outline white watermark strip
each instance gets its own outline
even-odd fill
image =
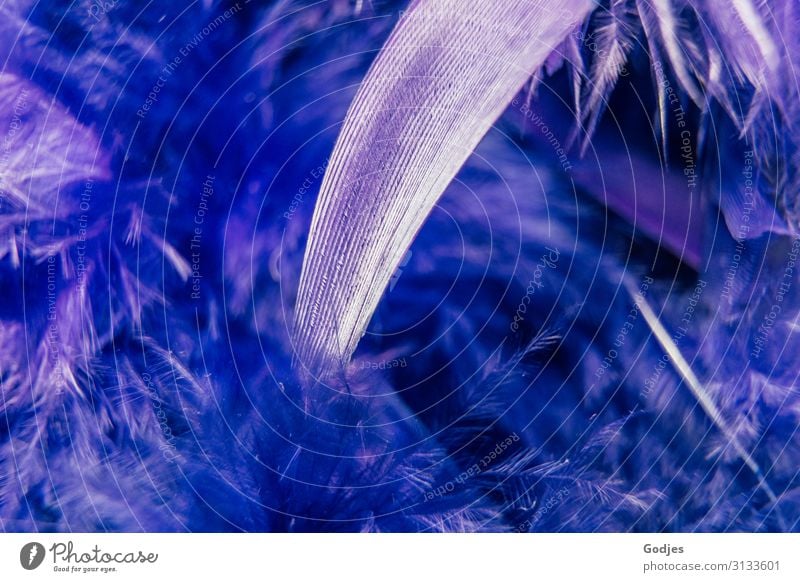
[[[455,580],[461,581],[514,580],[736,580],[800,581],[799,534],[378,534],[0,534],[0,580],[67,580],[289,580],[362,581]]]

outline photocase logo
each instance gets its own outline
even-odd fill
[[[30,542],[23,546],[20,552],[20,562],[23,568],[27,570],[33,570],[41,565],[45,557],[45,549],[42,544],[35,542]]]

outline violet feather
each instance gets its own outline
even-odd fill
[[[448,1],[206,2],[187,5],[75,2],[15,0],[0,7],[0,102],[0,281],[0,527],[1,531],[615,531],[797,531],[800,526],[798,351],[800,316],[797,223],[797,4],[782,0],[609,0],[566,3],[576,20],[558,18],[539,2],[457,4]],[[326,371],[322,382],[303,371]],[[320,297],[319,318],[307,326]]]

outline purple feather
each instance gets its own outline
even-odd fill
[[[0,528],[4,531],[797,531],[800,526],[798,343],[797,135],[797,5],[789,0],[612,0],[567,2],[568,19],[538,2],[393,2],[207,2],[177,6],[117,2],[103,11],[91,0],[72,5],[17,0],[0,7],[0,101],[0,278]]]

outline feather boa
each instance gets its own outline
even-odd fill
[[[614,0],[569,2],[567,19],[536,2],[488,2],[453,15],[451,0],[396,2],[207,2],[173,6],[80,0],[67,9],[54,2],[11,1],[1,10],[0,267],[4,295],[0,315],[0,525],[7,531],[792,531],[800,529],[798,354],[797,123],[797,6],[791,1]]]

